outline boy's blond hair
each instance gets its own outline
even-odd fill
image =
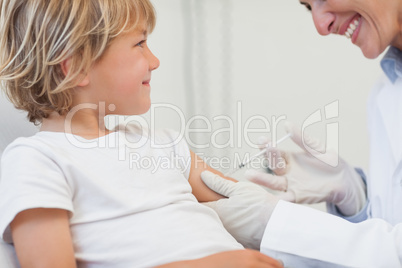
[[[76,87],[80,75],[87,73],[94,62],[99,59],[112,40],[121,33],[133,29],[140,23],[146,21],[148,32],[152,32],[155,25],[155,11],[149,0],[0,0],[0,78],[2,85],[10,99],[18,109],[27,110],[30,122],[39,123],[51,113],[55,111],[61,115],[66,114],[72,106],[72,88]],[[61,64],[69,58],[69,73],[64,75]]]

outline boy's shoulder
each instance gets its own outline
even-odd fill
[[[13,141],[5,148],[4,153],[5,153],[10,150],[17,148],[32,148],[40,150],[40,149],[44,149],[46,146],[46,144],[49,144],[49,138],[52,136],[48,134],[50,133],[39,132],[29,137],[19,137],[17,138]],[[60,136],[60,133],[55,134]]]

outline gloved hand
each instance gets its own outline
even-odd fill
[[[335,204],[340,211],[346,216],[354,215],[360,211],[365,204],[366,200],[366,187],[361,177],[354,168],[348,165],[335,151],[328,149],[325,152],[325,147],[321,142],[306,135],[302,136],[299,128],[289,123],[286,126],[287,132],[292,134],[291,139],[305,151],[297,153],[282,152],[275,148],[268,148],[266,155],[270,163],[286,163],[279,167],[271,167],[275,174],[271,174],[254,171],[248,171],[245,175],[248,180],[275,190],[283,191],[278,196],[282,199],[293,202],[300,203],[316,203],[324,201]]]
[[[202,203],[215,210],[219,216],[224,226],[233,237],[246,248],[255,249],[259,250],[263,234],[269,219],[279,199],[261,187],[250,182],[236,182],[230,181],[208,171],[204,171],[201,175],[202,180],[209,188],[222,195],[228,197],[217,201]]]

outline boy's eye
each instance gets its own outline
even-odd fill
[[[141,41],[134,46],[136,46],[143,47],[146,41],[147,40],[143,40]]]
[[[307,9],[309,11],[311,11],[312,10],[310,5],[309,4],[304,2],[300,2],[300,4],[304,5]]]

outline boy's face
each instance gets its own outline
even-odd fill
[[[89,74],[90,87],[94,89],[93,92],[95,100],[106,104],[106,114],[110,113],[124,115],[131,115],[142,114],[148,111],[151,103],[150,98],[150,89],[151,72],[159,67],[159,61],[152,53],[146,44],[147,35],[145,26],[128,33],[123,34],[114,39],[102,56],[100,60],[95,63]]]

